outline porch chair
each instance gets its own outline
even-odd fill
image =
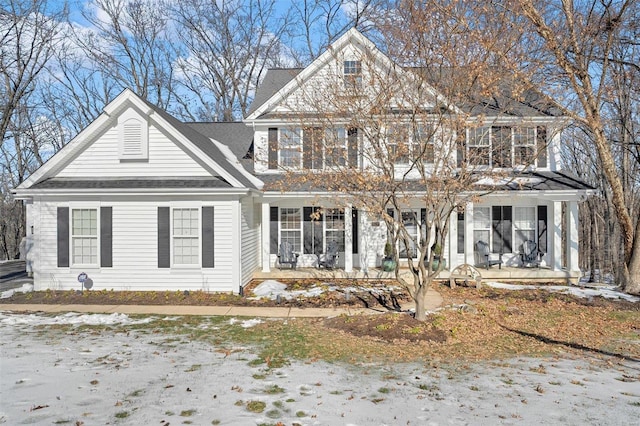
[[[280,269],[284,265],[289,265],[292,269],[296,269],[299,253],[293,252],[293,245],[289,242],[282,242],[280,245],[280,250],[278,256],[278,262]]]
[[[489,245],[485,242],[480,240],[475,243],[474,248],[474,255],[475,265],[479,267],[483,267],[487,269],[494,265],[498,265],[499,269],[501,269],[502,262],[502,253],[500,253],[498,259],[491,259],[490,257],[491,255]]]
[[[539,267],[541,261],[542,253],[538,250],[537,245],[534,241],[526,240],[521,246],[520,259],[521,257],[521,266],[524,267],[530,266],[531,267]]]
[[[335,269],[338,257],[338,242],[332,241],[327,244],[327,251],[322,255],[322,259],[319,255],[318,268]]]

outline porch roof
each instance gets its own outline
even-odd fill
[[[475,184],[470,190],[474,191],[485,191],[489,190],[500,191],[586,191],[595,190],[592,186],[567,172],[561,171],[538,171],[534,172],[525,172],[513,174],[508,176],[490,177],[486,175],[479,175]],[[323,175],[322,179],[309,179],[304,177],[307,175],[301,174],[299,179],[289,174],[262,174],[256,176],[263,181],[265,191],[275,191],[283,193],[292,192],[340,192],[342,186],[339,182],[345,178],[341,175],[329,174]],[[425,183],[421,180],[406,180],[398,190],[419,192],[424,189]]]

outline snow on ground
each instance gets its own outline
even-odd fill
[[[549,285],[522,285],[508,284],[496,282],[483,282],[489,286],[495,288],[511,290],[536,289],[569,294],[579,297],[589,299],[598,296],[610,299],[621,299],[633,302],[640,302],[640,297],[627,294],[619,291],[616,286],[610,285],[601,285],[596,287]]]
[[[0,299],[4,299],[12,297],[15,293],[28,293],[33,291],[35,286],[31,283],[26,283],[21,286],[21,287],[13,289],[8,290],[1,293],[0,294]]]
[[[184,336],[153,332],[148,328],[129,329],[130,317],[106,315],[66,315],[52,316],[0,313],[1,372],[0,377],[0,424],[110,424],[139,425],[143,424],[250,425],[282,423],[308,425],[493,425],[497,424],[628,425],[638,421],[640,410],[640,365],[631,361],[559,358],[533,359],[525,358],[436,368],[415,364],[369,364],[356,366],[315,362],[295,362],[273,370],[249,362],[257,357],[251,348],[219,348],[206,343],[190,341]],[[50,324],[76,324],[80,318],[87,324],[114,324],[116,319],[122,326],[79,331],[62,330]],[[262,413],[253,413],[246,409],[248,401],[261,401],[267,405]]]

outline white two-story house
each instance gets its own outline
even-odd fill
[[[401,259],[414,255],[424,239],[419,232],[428,215],[422,204],[425,179],[466,175],[466,186],[460,190],[456,211],[448,217],[448,231],[441,240],[448,271],[460,264],[474,264],[475,243],[482,241],[502,257],[502,267],[489,270],[498,278],[527,279],[574,279],[578,277],[578,203],[592,188],[560,169],[559,144],[564,121],[554,110],[511,99],[506,109],[497,102],[459,103],[438,86],[438,78],[423,78],[419,70],[398,67],[357,30],[351,29],[305,69],[269,69],[257,91],[251,110],[241,123],[184,123],[126,90],[104,108],[104,113],[13,191],[27,207],[27,268],[33,275],[36,289],[79,289],[78,275],[84,272],[93,288],[149,290],[170,289],[237,292],[254,277],[277,273],[279,247],[286,241],[298,255],[298,273],[315,267],[331,241],[339,246],[338,271],[348,276],[370,276],[379,266],[390,232],[379,212],[401,221],[413,238],[414,247],[397,246]],[[358,187],[370,192],[376,176],[391,176],[391,181],[402,181],[403,204],[376,210],[356,196]],[[523,268],[520,253],[523,242],[533,240],[542,260],[537,268]],[[420,152],[420,168],[415,165],[416,152]]]

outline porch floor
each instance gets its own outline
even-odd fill
[[[477,268],[481,275],[483,281],[520,282],[546,282],[577,283],[580,277],[576,274],[566,270],[554,271],[547,267],[533,268],[512,267],[504,266],[500,269],[496,266],[489,269]],[[270,272],[256,271],[253,276],[254,279],[311,279],[338,279],[342,278],[359,279],[394,279],[394,273],[384,271],[378,268],[372,268],[365,272],[360,269],[354,268],[352,272],[347,272],[342,269],[335,269],[331,270],[312,268],[282,269],[272,268]],[[442,270],[437,279],[448,280],[450,274],[450,270]],[[405,268],[400,268],[400,274],[408,274],[409,270]]]

